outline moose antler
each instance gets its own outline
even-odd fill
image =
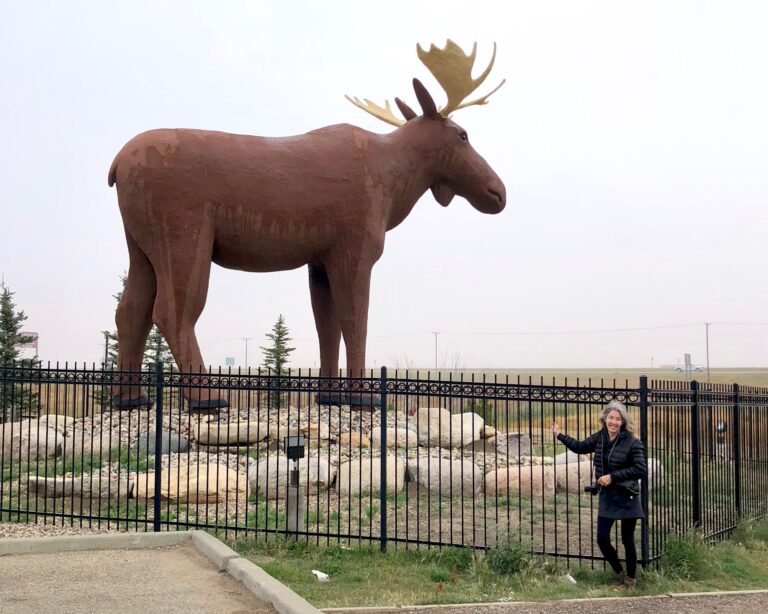
[[[406,121],[396,117],[393,113],[388,100],[385,100],[385,107],[380,106],[368,99],[362,101],[358,98],[345,95],[345,98],[351,102],[356,106],[362,109],[375,117],[395,126],[402,126]]]
[[[425,51],[417,43],[417,53],[419,58],[432,74],[448,96],[447,105],[438,111],[441,116],[446,117],[456,110],[470,106],[487,104],[487,99],[504,84],[505,79],[489,93],[482,97],[470,101],[464,102],[487,78],[495,62],[496,44],[494,43],[493,54],[489,64],[483,73],[476,79],[472,79],[472,70],[476,57],[477,43],[473,43],[473,50],[469,56],[455,43],[448,38],[445,49],[440,49],[431,44],[429,51]],[[406,122],[393,114],[389,101],[385,99],[385,107],[380,106],[368,99],[361,100],[356,97],[344,96],[353,104],[377,118],[398,127]],[[397,104],[402,109],[401,102]]]
[[[493,47],[493,54],[488,66],[478,78],[472,79],[472,70],[476,57],[477,43],[473,44],[471,55],[466,55],[456,43],[448,39],[445,49],[440,49],[431,44],[429,51],[425,51],[417,43],[417,53],[419,58],[432,74],[447,94],[447,104],[438,112],[444,117],[459,109],[474,105],[482,105],[487,104],[487,99],[504,84],[504,80],[488,94],[474,100],[463,102],[466,98],[482,85],[488,76],[495,62],[496,50],[496,43]]]

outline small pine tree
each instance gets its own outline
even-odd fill
[[[283,375],[287,373],[286,367],[290,353],[296,349],[287,345],[292,340],[289,335],[289,331],[285,324],[284,316],[281,313],[278,320],[273,327],[270,333],[266,333],[266,337],[272,342],[270,346],[265,347],[261,347],[264,357],[262,364],[265,367],[274,375]],[[279,392],[272,392],[269,396],[270,406],[274,408],[279,408],[284,395]]]
[[[23,311],[17,310],[13,298],[14,294],[4,282],[0,286],[0,366],[13,366],[32,367],[37,364],[37,357],[19,360],[20,351],[19,346],[31,342],[34,338],[21,334],[21,328],[27,317]],[[35,412],[39,406],[37,396],[33,391],[19,384],[3,383],[0,387],[0,421],[17,418],[21,414],[29,414]]]
[[[289,336],[289,331],[285,324],[284,316],[281,314],[270,332],[265,335],[272,343],[267,347],[261,347],[264,357],[262,364],[276,375],[281,375],[285,373],[285,366],[288,362],[289,355],[296,349],[292,347],[288,347],[288,343],[293,339]]]

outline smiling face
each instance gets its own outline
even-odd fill
[[[618,410],[611,410],[605,418],[605,424],[607,429],[609,433],[612,437],[619,433],[623,424],[623,420],[621,415]]]

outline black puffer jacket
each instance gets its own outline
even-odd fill
[[[610,474],[612,482],[616,484],[624,482],[628,489],[639,492],[639,485],[636,480],[647,478],[647,465],[642,442],[626,430],[621,430],[615,443],[611,443],[607,430],[603,429],[580,441],[562,433],[557,437],[568,449],[579,454],[585,454],[594,452],[594,463],[595,481],[603,475]],[[609,452],[609,467],[603,467],[603,452],[606,447]]]

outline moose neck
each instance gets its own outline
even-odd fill
[[[383,170],[381,179],[388,194],[387,231],[395,228],[409,215],[418,199],[437,181],[439,165],[437,148],[417,121],[408,123],[384,137],[383,142],[386,165]]]

